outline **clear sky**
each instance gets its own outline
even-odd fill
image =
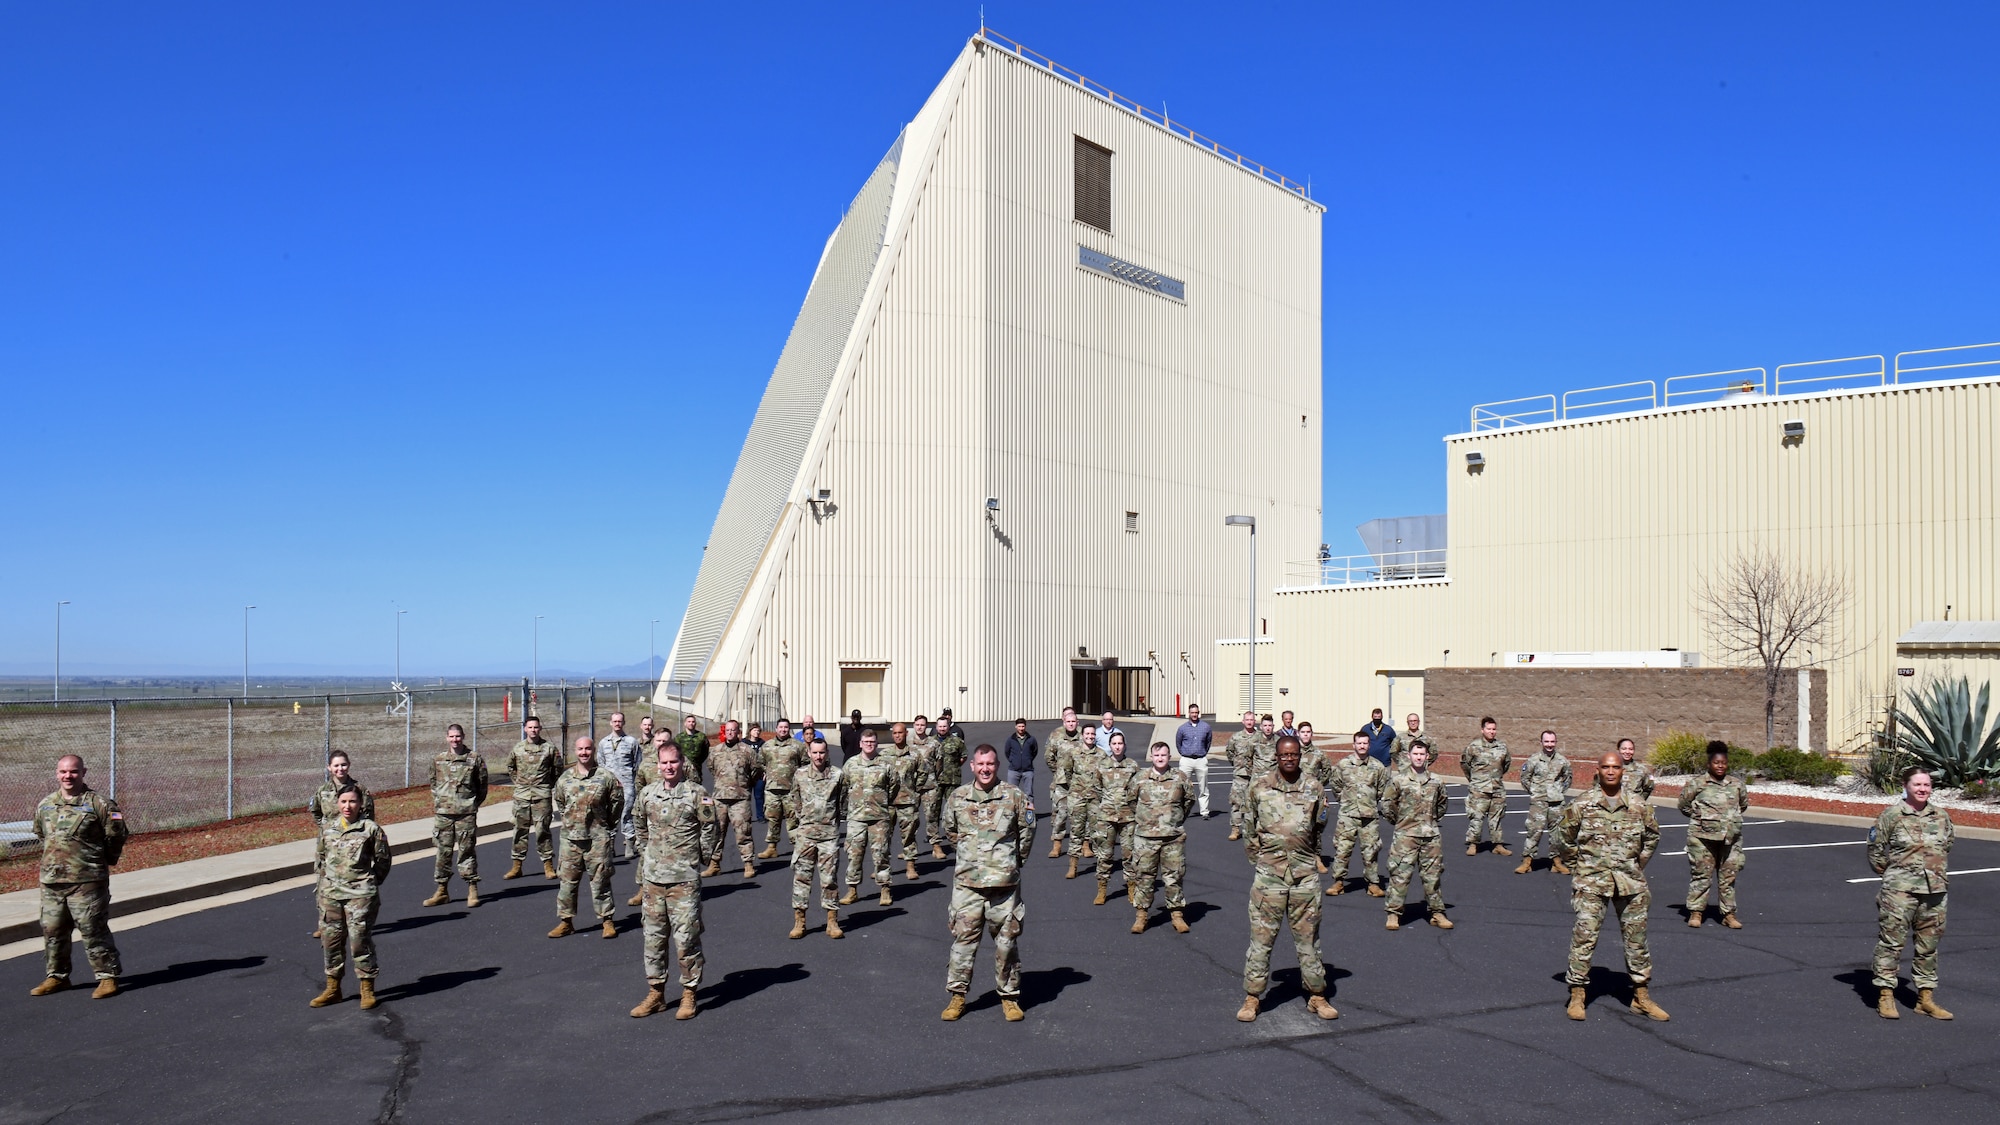
[[[588,671],[645,660],[651,619],[665,656],[733,460],[827,235],[862,180],[977,26],[977,4],[437,4],[14,4],[0,7],[0,361],[8,413],[5,481],[14,535],[0,572],[0,674],[48,668],[59,598],[68,670],[230,670],[241,660],[242,606],[253,603],[253,660],[387,675],[400,602],[405,673],[526,672],[538,614],[542,667]],[[992,1],[991,26],[1312,186],[1325,215],[1326,538],[1337,553],[1361,550],[1351,528],[1367,518],[1443,509],[1441,435],[1463,429],[1472,403],[1639,378],[2000,339],[2000,9],[1991,4],[1093,4]]]

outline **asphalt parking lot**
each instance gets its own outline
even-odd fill
[[[539,876],[505,883],[506,839],[480,848],[486,904],[427,909],[429,858],[399,864],[387,885],[378,934],[383,1006],[307,1008],[322,979],[304,888],[160,922],[120,935],[129,992],[98,1003],[79,990],[31,1001],[39,957],[0,961],[8,1060],[0,1121],[717,1121],[759,1116],[818,1121],[1079,1119],[1164,1121],[1360,1119],[1391,1121],[1877,1121],[1930,1115],[1992,1120],[2000,1059],[1995,981],[2000,844],[1960,839],[1953,856],[1954,879],[1939,995],[1957,1021],[1875,1017],[1867,969],[1876,926],[1861,829],[1750,818],[1740,931],[1685,926],[1682,817],[1662,808],[1663,845],[1651,868],[1655,997],[1674,1017],[1656,1025],[1627,1011],[1615,934],[1601,944],[1587,1022],[1565,1020],[1562,976],[1571,920],[1564,877],[1511,874],[1515,860],[1445,848],[1445,892],[1457,930],[1384,929],[1382,902],[1357,893],[1327,900],[1322,945],[1341,1019],[1325,1024],[1305,1014],[1288,940],[1280,938],[1275,986],[1258,1023],[1238,1024],[1248,865],[1227,834],[1225,787],[1215,786],[1213,818],[1190,826],[1188,936],[1157,923],[1136,937],[1122,896],[1092,908],[1092,879],[1064,880],[1044,827],[1025,882],[1024,1024],[1002,1022],[983,946],[967,1018],[942,1024],[949,864],[922,858],[916,883],[896,877],[893,907],[875,905],[872,883],[842,917],[849,937],[828,942],[815,909],[806,940],[788,941],[790,869],[770,860],[748,881],[729,866],[704,888],[707,970],[696,1020],[626,1016],[645,991],[630,864],[618,865],[619,936],[550,939],[556,884]],[[1506,822],[1511,842],[1523,824],[1518,795]],[[1447,844],[1464,821],[1455,799]]]

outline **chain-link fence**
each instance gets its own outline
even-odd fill
[[[37,801],[55,788],[54,761],[67,753],[83,757],[91,785],[117,798],[135,832],[177,827],[302,806],[324,776],[324,761],[335,748],[349,753],[355,776],[377,791],[427,782],[431,757],[444,748],[446,726],[458,722],[498,776],[527,716],[541,717],[545,736],[567,747],[576,736],[608,733],[611,714],[623,710],[634,734],[643,718],[677,731],[685,714],[695,714],[711,734],[723,719],[772,723],[783,714],[780,693],[770,685],[712,681],[676,685],[661,693],[653,681],[593,681],[535,687],[526,682],[283,697],[33,701],[0,704],[0,829],[31,818]]]

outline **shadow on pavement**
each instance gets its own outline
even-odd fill
[[[1020,1002],[1024,1008],[1030,1009],[1053,1001],[1069,986],[1088,982],[1093,979],[1091,975],[1070,967],[1059,967],[1051,970],[1025,971],[1021,974],[1021,989]],[[999,1002],[998,991],[987,991],[968,1003],[967,1012],[997,1007]]]
[[[449,990],[470,982],[490,979],[501,972],[500,967],[495,966],[474,970],[465,970],[428,974],[408,983],[391,986],[382,990],[379,995],[382,1000],[402,1000]]]
[[[798,961],[781,966],[752,968],[728,973],[723,980],[698,994],[698,999],[702,1006],[710,1008],[719,1007],[746,998],[773,986],[795,983],[809,978],[811,974]]]
[[[1834,975],[1835,981],[1849,985],[1865,1006],[1872,1011],[1876,1006],[1879,994],[1879,986],[1875,985],[1872,968],[1858,968]],[[1900,977],[1894,991],[1897,1001],[1905,1007],[1914,1007],[1917,999],[1913,986],[1907,986]]]
[[[385,934],[417,929],[437,923],[461,919],[468,916],[468,912],[462,909],[442,914],[430,914],[414,915],[376,925],[371,932],[378,936]]]
[[[169,984],[217,973],[260,967],[267,959],[261,955],[226,959],[207,959],[177,963],[164,968],[121,978],[121,986],[127,990],[143,989],[152,986]]]
[[[1183,917],[1191,925],[1195,924],[1203,917],[1220,908],[1213,904],[1202,902],[1188,902],[1183,909]]]
[[[554,892],[557,888],[557,881],[542,880],[535,884],[510,887],[490,893],[481,893],[481,904],[535,894],[545,891]]]
[[[1299,970],[1295,967],[1273,971],[1263,1004],[1266,1009],[1288,1002],[1303,1000],[1305,995]],[[1326,994],[1330,999],[1338,994],[1338,982],[1353,975],[1351,971],[1328,965],[1323,969],[1328,984]],[[1281,933],[1279,937],[1280,946],[1285,941],[1286,935]]]
[[[840,921],[843,930],[849,932],[867,927],[894,917],[905,915],[908,911],[898,907],[889,907],[865,911],[857,911],[841,916]]]
[[[1602,998],[1609,998],[1629,1005],[1633,994],[1631,983],[1627,974],[1601,966],[1592,965],[1585,986],[1587,1006]],[[1548,978],[1567,991],[1566,972],[1556,972]]]
[[[756,888],[761,885],[753,880],[724,884],[712,884],[704,882],[701,891],[701,897],[704,902],[730,895],[748,889]]]

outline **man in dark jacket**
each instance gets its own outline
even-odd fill
[[[1032,808],[1034,794],[1034,771],[1035,761],[1040,751],[1038,740],[1029,732],[1026,718],[1016,718],[1014,730],[1007,740],[1003,749],[1006,762],[1006,782],[1022,790],[1028,797]]]

